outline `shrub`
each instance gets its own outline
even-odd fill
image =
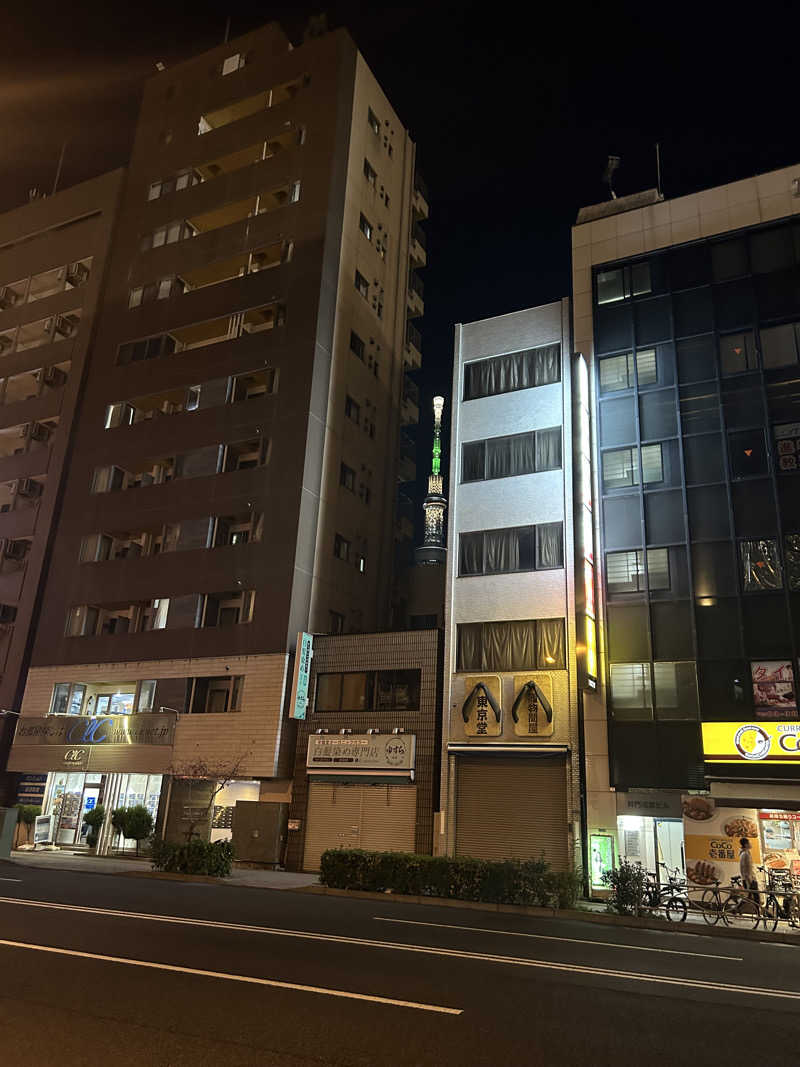
[[[41,815],[42,810],[40,806],[35,805],[17,804],[18,814],[18,822],[24,824],[26,828],[26,842],[30,842],[30,831],[35,822],[36,817]]]
[[[160,838],[154,838],[152,843],[151,862],[153,869],[167,872],[224,877],[230,877],[234,855],[232,841],[206,842],[194,837],[187,843],[168,842]]]
[[[572,907],[581,893],[582,881],[578,872],[554,872],[544,859],[488,861],[469,857],[437,857],[407,853],[336,849],[324,852],[321,859],[320,881],[328,887],[382,892],[389,890],[397,894],[439,897],[496,903],[526,905],[536,904],[547,907]]]
[[[96,847],[100,830],[105,818],[105,808],[102,804],[98,804],[92,809],[86,812],[83,818],[83,823],[89,827],[86,840],[89,847],[92,848]]]
[[[123,839],[134,839],[136,843],[136,854],[138,855],[140,841],[149,837],[153,831],[153,821],[149,811],[142,805],[136,805],[129,808],[118,808],[113,811],[111,817],[112,825],[115,831],[122,835]]]
[[[602,881],[612,889],[609,905],[609,909],[622,915],[631,914],[638,916],[645,902],[647,891],[647,875],[640,863],[633,864],[625,860],[621,860],[618,867],[604,873]]]

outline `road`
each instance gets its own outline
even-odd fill
[[[0,1062],[5,1067],[49,1065],[249,1065],[291,1067],[407,1065],[649,1065],[798,1064],[800,1053],[800,947],[506,914],[278,891],[36,869],[0,862]]]

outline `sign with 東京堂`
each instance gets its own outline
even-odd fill
[[[503,730],[502,719],[502,684],[499,675],[469,675],[464,678],[464,690],[465,696],[461,709],[461,713],[464,724],[464,731],[468,736],[481,737],[501,736]]]

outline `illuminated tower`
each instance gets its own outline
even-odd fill
[[[443,397],[437,396],[433,398],[434,420],[434,432],[432,458],[432,469],[428,481],[428,492],[423,504],[425,515],[425,529],[423,545],[415,550],[416,563],[423,565],[443,565],[446,561],[445,532],[444,516],[447,505],[443,492],[443,481],[440,468],[441,460],[441,424],[444,401]]]

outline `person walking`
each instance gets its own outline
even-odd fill
[[[743,889],[750,891],[748,895],[753,901],[757,903],[758,884],[755,875],[750,839],[742,837],[740,841],[739,867],[742,885]]]

